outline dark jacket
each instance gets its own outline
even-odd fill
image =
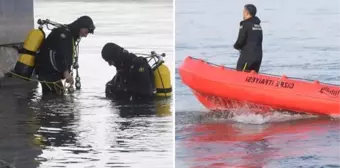
[[[262,29],[260,25],[261,22],[259,18],[256,16],[240,22],[240,27],[237,41],[235,42],[234,47],[236,49],[241,51],[240,59],[246,61],[261,61],[263,52],[262,49],[262,44],[263,36]]]
[[[146,99],[154,97],[154,80],[153,71],[151,67],[148,63],[146,59],[142,57],[138,57],[131,53],[130,53],[124,58],[130,57],[129,59],[125,59],[124,64],[120,66],[116,66],[117,72],[113,79],[106,84],[106,95],[107,97],[119,100],[124,100],[135,99]]]
[[[53,74],[54,78],[64,79],[63,72],[67,70],[71,71],[70,70],[73,62],[73,58],[74,36],[71,31],[65,28],[54,28],[43,43],[41,47],[38,55],[36,64],[37,68],[37,74],[40,76],[49,76]]]

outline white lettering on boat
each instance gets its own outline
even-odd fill
[[[263,84],[261,85],[273,86],[282,88],[286,88],[290,89],[294,88],[294,83],[290,82],[285,82],[278,80],[277,81],[269,79],[254,77],[248,77],[244,80],[249,83]]]

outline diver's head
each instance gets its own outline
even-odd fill
[[[129,52],[123,48],[116,44],[111,42],[107,43],[106,43],[102,49],[101,54],[102,54],[102,58],[111,66],[112,65],[116,67],[121,64],[124,63],[124,59],[125,61],[128,54],[129,56]]]
[[[75,21],[68,26],[70,27],[72,32],[74,32],[75,36],[78,37],[87,37],[88,33],[89,33],[93,34],[96,27],[95,26],[92,19],[88,16],[85,15],[80,17]]]
[[[252,4],[248,4],[244,6],[243,13],[243,19],[245,20],[249,18],[257,16],[256,15],[257,11],[256,7]]]
[[[79,24],[79,36],[82,37],[86,37],[88,34],[89,33],[93,34],[95,29],[95,26],[92,19],[88,16],[83,16],[77,19],[77,20]]]

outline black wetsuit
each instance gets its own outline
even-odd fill
[[[106,84],[106,97],[117,100],[152,100],[154,96],[154,80],[153,71],[146,59],[142,57],[138,57],[133,54],[129,53],[131,59],[124,61],[124,65],[120,67],[116,67],[117,72],[113,79]]]
[[[239,57],[236,69],[240,71],[247,71],[254,70],[258,73],[261,65],[263,52],[262,49],[262,44],[263,36],[262,29],[260,25],[261,22],[259,18],[256,16],[240,22],[240,28],[238,38],[234,45],[234,49],[240,50],[240,57]]]
[[[36,70],[38,75],[38,79],[41,81],[54,82],[65,78],[63,73],[67,70],[70,72],[73,61],[73,46],[74,48],[73,41],[74,37],[72,34],[71,30],[64,28],[56,28],[51,32],[43,43],[38,54],[36,64]],[[58,94],[64,91],[62,89],[63,86],[61,82],[59,82],[55,85],[46,83],[41,83],[42,87],[43,94],[51,93]]]

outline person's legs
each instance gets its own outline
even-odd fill
[[[64,94],[64,90],[63,85],[61,81],[54,83],[48,83],[40,82],[40,83],[42,87],[42,91],[43,95],[51,94],[58,95],[62,95]]]
[[[247,71],[249,71],[253,70],[258,73],[260,69],[261,63],[260,61],[256,61],[254,62],[249,62],[251,63],[247,66],[246,70],[247,68]]]
[[[53,89],[52,91],[52,86],[49,85],[45,83],[41,82],[40,83],[40,84],[42,88],[42,94],[45,95],[52,93]]]
[[[38,77],[38,81],[39,80],[42,87],[42,91],[43,95],[51,94],[58,95],[62,95],[64,94],[64,90],[63,83],[61,81],[60,77],[57,76],[52,74],[46,75],[41,75],[41,73]]]
[[[250,72],[252,70],[256,71],[258,73],[260,69],[261,63],[261,61],[246,61],[246,60],[244,61],[240,59],[238,61],[236,70],[239,71]]]
[[[236,68],[237,71],[243,71],[245,66],[246,66],[246,62],[245,61],[241,59],[241,56],[238,60]]]
[[[152,95],[136,95],[136,94],[132,96],[132,100],[131,101],[142,103],[146,103],[152,101],[156,100],[154,99],[156,98]]]

